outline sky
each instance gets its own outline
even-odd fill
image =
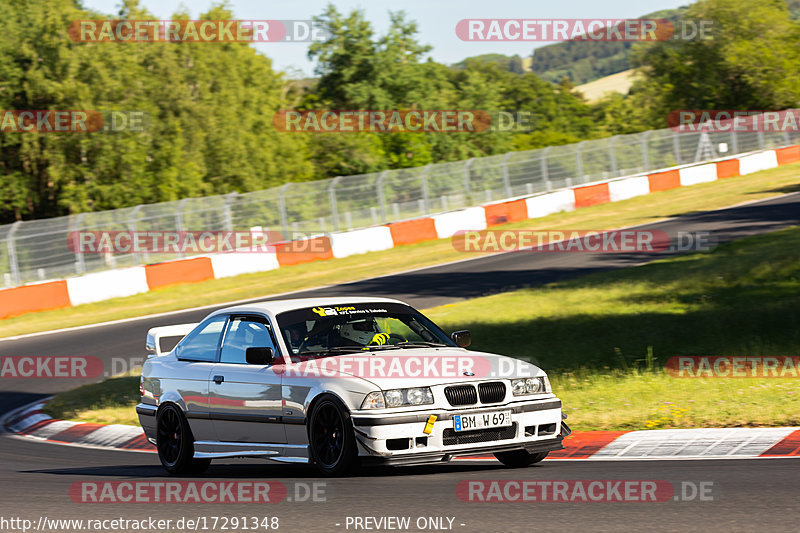
[[[384,34],[389,25],[389,11],[405,11],[408,18],[417,22],[419,28],[418,41],[433,47],[429,55],[437,62],[452,64],[471,56],[488,53],[528,56],[534,48],[550,43],[528,42],[464,42],[456,36],[455,27],[459,20],[471,18],[583,19],[608,18],[633,18],[663,9],[674,8],[692,3],[688,0],[651,0],[644,2],[637,0],[569,0],[555,1],[531,0],[342,0],[228,0],[236,19],[248,20],[306,20],[322,13],[329,2],[333,3],[340,12],[347,13],[354,9],[361,9],[377,34]],[[294,72],[293,78],[313,75],[314,62],[307,58],[308,43],[292,43],[258,43],[253,45],[261,52],[271,58],[275,69]],[[140,4],[158,19],[169,19],[174,12],[187,10],[194,19],[216,2],[210,0],[140,0]],[[111,15],[118,12],[120,0],[83,0],[83,5],[87,8]]]

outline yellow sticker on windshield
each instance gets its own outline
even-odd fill
[[[373,337],[370,342],[370,344],[374,343],[378,345],[383,345],[388,341],[390,337],[388,334],[384,333],[376,333]]]

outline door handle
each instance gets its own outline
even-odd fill
[[[217,375],[213,377],[213,381],[218,385],[223,383],[224,381],[224,376],[218,375]]]

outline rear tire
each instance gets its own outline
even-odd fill
[[[521,449],[505,452],[499,452],[494,454],[497,459],[506,466],[514,468],[526,467],[539,462],[546,458],[550,452],[531,453]]]
[[[206,471],[211,463],[211,459],[194,459],[194,439],[187,420],[180,409],[172,404],[166,404],[160,408],[157,417],[157,427],[156,444],[160,461],[165,470],[173,475],[190,474],[200,474]]]
[[[352,472],[357,462],[357,446],[351,420],[349,413],[341,401],[332,396],[325,396],[316,403],[310,417],[308,430],[309,436],[309,449],[310,459],[321,473],[327,476],[341,476]]]

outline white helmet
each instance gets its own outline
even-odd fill
[[[340,326],[339,332],[340,336],[363,345],[369,344],[377,331],[373,320],[366,319],[353,322],[345,323]]]

